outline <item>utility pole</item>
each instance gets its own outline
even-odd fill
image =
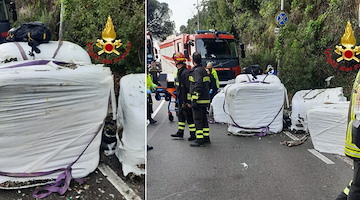
[[[60,12],[60,16],[59,31],[59,40],[62,40],[63,36],[63,16],[65,11],[63,3],[63,0],[60,0],[61,5]]]
[[[197,4],[196,8],[197,6],[198,16],[197,25],[197,29],[200,30],[200,22],[199,13],[200,15],[199,10],[199,0],[197,0]]]
[[[281,77],[280,76],[280,72],[279,71],[281,63],[281,59],[279,57],[277,65],[277,70],[276,68],[277,72],[277,76]],[[284,0],[281,0],[281,6],[280,10],[283,11],[284,9]],[[281,27],[279,30],[280,32]]]

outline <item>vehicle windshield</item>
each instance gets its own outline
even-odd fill
[[[215,39],[196,39],[197,52],[201,53],[202,58],[225,59],[234,58],[238,58],[237,47],[235,40],[229,39],[217,39],[213,38]]]
[[[5,1],[1,0],[0,1],[0,21],[8,21],[7,9],[5,3]]]

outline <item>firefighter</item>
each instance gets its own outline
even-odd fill
[[[219,79],[216,70],[213,69],[213,64],[212,62],[208,62],[206,67],[206,71],[208,72],[210,79],[210,100],[212,101],[213,98],[217,93],[220,86],[219,83]]]
[[[197,147],[202,146],[206,143],[210,144],[209,130],[210,131],[207,119],[207,108],[210,103],[210,97],[209,90],[210,78],[207,73],[205,69],[201,64],[201,56],[198,52],[194,52],[192,56],[194,67],[190,71],[189,79],[190,83],[190,88],[191,100],[192,108],[196,131],[196,139],[194,143],[190,144],[190,146]]]
[[[187,68],[185,63],[186,59],[184,55],[180,52],[174,53],[173,57],[177,70],[175,81],[177,100],[179,110],[178,111],[178,130],[176,134],[172,134],[171,137],[183,138],[186,122],[187,121],[189,127],[190,133],[189,141],[192,141],[196,139],[195,134],[195,126],[191,106],[191,97],[189,91],[190,87],[189,78],[189,71]]]
[[[335,200],[360,200],[360,118],[359,120],[360,114],[360,90],[359,86],[360,80],[360,70],[357,75],[354,83],[350,102],[349,113],[348,125],[346,133],[345,146],[345,154],[349,157],[353,159],[354,166],[353,179],[349,184],[343,191]]]

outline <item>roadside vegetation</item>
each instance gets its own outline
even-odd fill
[[[280,11],[281,1],[267,0],[228,0],[224,1],[214,0],[204,0],[200,8],[200,12],[191,19],[188,20],[187,26],[180,27],[180,33],[193,33],[197,28],[197,20],[199,14],[200,22],[199,26],[201,30],[215,29],[228,31],[236,37],[240,43],[244,43],[246,47],[246,58],[241,60],[242,68],[254,64],[258,64],[265,69],[267,65],[277,66],[280,60],[280,66],[278,70],[280,78],[287,88],[289,93],[292,94],[299,90],[308,89],[326,88],[325,79],[330,76],[334,76],[329,87],[343,87],[345,95],[349,97],[351,89],[357,70],[346,72],[335,68],[326,62],[326,56],[324,52],[327,49],[331,49],[333,61],[339,57],[334,51],[336,45],[340,45],[340,41],[343,34],[347,21],[350,21],[355,34],[356,39],[360,40],[360,33],[358,16],[358,12],[360,0],[350,1],[352,0],[291,0],[293,1],[284,0],[284,11],[288,14],[289,20],[285,26],[281,27],[276,24],[276,16]],[[344,66],[352,66],[358,63],[354,61],[343,61],[338,64]],[[281,28],[278,34],[273,30],[278,27]]]
[[[127,42],[131,42],[132,46],[128,56],[123,60],[115,64],[105,64],[114,71],[122,75],[132,73],[144,72],[144,55],[145,3],[143,0],[135,0],[131,1],[123,0],[99,0],[95,1],[81,0],[62,0],[64,5],[63,40],[69,41],[77,44],[85,48],[89,42],[96,43],[96,39],[101,39],[101,33],[104,28],[108,16],[111,16],[115,29],[117,35],[117,39],[121,39],[123,44],[122,48]],[[22,0],[15,0],[18,12],[18,21],[12,26],[16,27],[25,22],[37,21],[41,21],[47,25],[52,31],[52,40],[58,40],[59,34],[60,10],[60,4],[61,0]],[[114,55],[106,58],[109,59],[118,55]],[[93,59],[94,64],[99,62]]]

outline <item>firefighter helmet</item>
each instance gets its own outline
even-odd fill
[[[174,62],[175,61],[181,62],[186,60],[185,55],[183,53],[179,52],[175,53],[173,55]]]

